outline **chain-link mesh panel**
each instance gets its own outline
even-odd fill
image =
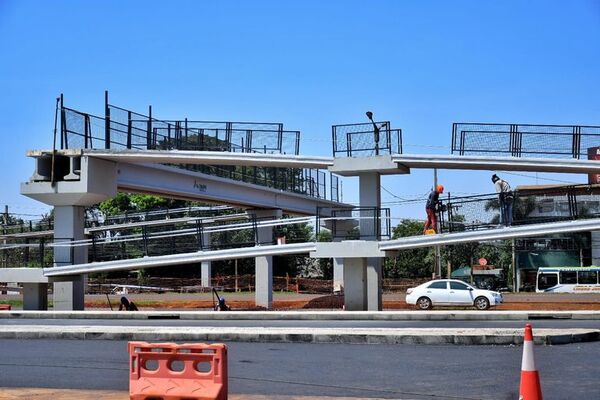
[[[512,225],[520,225],[561,221],[577,219],[596,218],[600,217],[600,190],[590,185],[578,185],[534,190],[523,190],[513,191],[512,204]],[[451,232],[469,230],[485,229],[502,224],[500,198],[498,194],[487,194],[485,195],[441,199],[440,203],[442,212],[442,231]]]
[[[398,154],[402,153],[402,133],[400,129],[391,129],[390,121],[375,122],[375,126],[370,123],[356,124],[336,125],[332,126],[333,152],[334,156],[361,157],[389,154]]]
[[[518,157],[526,156],[537,157],[564,157],[579,158],[586,155],[588,148],[600,145],[600,127],[587,126],[541,125],[519,124],[491,124],[469,123],[454,123],[452,137],[452,152],[460,155],[471,154],[500,154]]]
[[[363,207],[341,208],[333,208],[325,207],[317,209],[317,236],[321,228],[325,228],[331,232],[332,239],[352,240],[363,239],[374,239],[391,238],[391,221],[389,208]]]

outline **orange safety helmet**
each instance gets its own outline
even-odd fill
[[[439,193],[443,193],[444,191],[444,186],[442,185],[437,185],[436,190]]]

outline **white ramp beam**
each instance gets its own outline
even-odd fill
[[[303,254],[312,252],[316,250],[316,245],[312,242],[281,245],[259,246],[252,247],[218,250],[148,257],[134,259],[99,262],[48,268],[43,269],[46,277],[56,277],[67,276],[97,272],[119,271],[143,268],[147,268],[173,266],[187,264],[192,264],[204,261],[231,260],[238,258],[251,258],[260,256],[298,254]]]
[[[479,241],[488,241],[510,239],[514,238],[542,236],[555,234],[576,232],[600,230],[600,219],[589,219],[587,220],[582,220],[552,223],[537,224],[480,231],[474,231],[409,237],[379,242],[379,250],[384,251],[390,251],[419,248],[440,245],[451,245]]]
[[[138,165],[122,163],[118,165],[118,172],[117,182],[119,190],[153,194],[190,200],[199,200],[228,205],[255,208],[280,209],[289,212],[304,215],[314,215],[317,207],[327,207],[344,206],[342,204],[295,193],[280,190],[186,170],[179,168],[157,165]]]
[[[427,154],[420,155],[416,154],[401,154],[392,156],[392,161],[396,162],[401,169],[410,168],[426,168],[449,169],[504,171],[543,172],[566,173],[600,173],[600,161],[592,160],[546,158],[526,158],[506,157],[451,155]]]

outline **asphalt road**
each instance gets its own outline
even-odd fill
[[[402,399],[517,399],[518,391],[522,346],[477,346],[471,347],[453,346],[302,344],[269,344],[229,343],[229,386],[231,394],[333,396]],[[90,341],[0,340],[0,387],[33,387],[128,390],[128,360],[126,342],[110,341]],[[599,366],[600,343],[585,343],[574,345],[535,347],[536,363],[540,370],[544,399],[587,399],[600,398],[597,373]]]
[[[101,319],[22,319],[10,318],[8,319],[0,319],[0,325],[52,325],[115,326],[155,326],[176,327],[180,326],[219,327],[279,327],[354,328],[523,328],[526,323],[531,323],[536,328],[574,329],[578,328],[593,329],[600,329],[600,320],[586,320],[556,319],[525,321],[502,320],[486,321],[451,321],[417,320],[400,321],[366,320],[163,320],[137,320],[121,319],[117,320]]]

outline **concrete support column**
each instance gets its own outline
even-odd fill
[[[55,220],[54,237],[56,243],[67,242],[73,240],[81,240],[85,238],[84,224],[85,222],[85,208],[82,206],[55,206],[54,211]],[[73,277],[68,281],[54,282],[53,287],[53,306],[55,310],[84,310],[85,275]],[[54,247],[54,261],[57,266],[87,263],[87,247],[83,246],[69,247]]]
[[[381,194],[380,174],[376,172],[371,172],[369,173],[363,173],[359,175],[359,199],[360,207],[381,207]],[[360,212],[360,238],[363,240],[377,240],[377,229],[375,216],[371,210],[364,210]]]
[[[344,258],[333,258],[333,291],[337,291],[344,288]]]
[[[343,275],[344,279],[344,300],[345,310],[350,311],[363,311],[367,309],[367,298],[366,283],[367,279],[366,272],[366,258],[344,258],[343,263],[344,271]]]
[[[263,307],[267,309],[271,309],[273,304],[273,256],[262,256],[255,258],[255,285],[256,289],[255,296],[255,300],[256,306]],[[247,212],[257,218],[258,222],[263,221],[270,217],[274,218],[281,218],[282,214],[282,210],[253,210]],[[256,240],[260,244],[271,244],[273,240],[273,227],[258,227]]]
[[[23,310],[47,310],[48,302],[48,283],[23,283]]]
[[[367,286],[366,290],[367,294],[367,311],[382,311],[382,273],[383,259],[378,257],[371,257],[366,259],[366,280]]]
[[[364,258],[366,280],[365,285],[365,302],[363,310],[378,311],[382,310],[382,265],[383,263],[381,258]],[[380,174],[376,172],[359,174],[359,199],[361,207],[376,207],[378,210],[381,206],[381,187]],[[361,217],[360,224],[361,240],[378,240],[380,226],[379,215],[374,215],[372,210],[365,210],[360,213]],[[349,292],[345,290],[346,296]]]
[[[592,265],[596,266],[600,265],[600,231],[592,231],[591,234],[591,251]]]
[[[202,261],[201,264],[201,287],[211,287],[212,285],[211,279],[212,275],[211,262],[209,261]],[[210,233],[203,233],[202,236],[203,248],[207,249],[210,245]]]

